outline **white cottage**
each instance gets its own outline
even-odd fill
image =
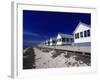
[[[46,44],[45,42],[46,45],[50,45],[50,40],[46,40]]]
[[[86,23],[79,22],[79,23],[73,33],[74,35],[74,45],[77,46],[90,46],[91,42],[90,36],[92,36],[90,34],[91,30],[90,25],[84,24]]]
[[[57,44],[55,45],[71,45],[73,43],[73,39],[74,40],[72,35],[65,34],[59,33],[57,37]]]
[[[50,39],[50,44],[51,46],[55,46],[57,41],[57,38],[55,37],[51,38]]]

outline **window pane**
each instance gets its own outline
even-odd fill
[[[75,39],[79,38],[79,33],[76,33],[75,35]]]
[[[62,38],[62,41],[65,42],[65,38]]]
[[[55,40],[53,40],[52,43],[55,43]]]
[[[84,31],[84,37],[87,37],[87,33],[86,35],[87,31]]]
[[[77,38],[79,38],[79,33],[77,33]]]
[[[87,30],[87,36],[90,36],[90,30]]]
[[[49,44],[50,44],[49,40],[48,43]]]
[[[73,38],[71,38],[71,42],[73,42]]]
[[[77,34],[75,34],[75,39],[77,39]]]
[[[80,37],[83,37],[83,32],[80,32]]]
[[[66,42],[69,42],[69,38],[65,39],[68,41]]]

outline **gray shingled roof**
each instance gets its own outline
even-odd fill
[[[60,36],[68,38],[66,37],[70,38],[73,38],[73,35],[66,34],[60,33],[59,34]]]

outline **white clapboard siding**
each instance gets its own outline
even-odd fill
[[[89,30],[90,30],[91,33],[90,25],[85,24],[81,22],[80,22],[76,28],[73,33],[74,35],[74,43],[82,43],[91,42],[91,41],[90,37],[84,37],[84,31]],[[75,35],[76,33],[80,33],[81,32],[83,32],[83,37],[80,37],[80,34],[79,34],[79,38],[77,39],[75,39]]]
[[[62,42],[64,41],[58,41],[60,39],[63,37],[64,38],[70,38],[68,39],[72,38],[73,40],[73,36],[71,35],[59,33],[57,37],[57,42],[56,46],[57,45],[71,45],[73,43],[71,42],[66,42],[68,41]]]

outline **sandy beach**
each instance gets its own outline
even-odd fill
[[[32,55],[35,57],[30,56],[32,57],[28,59],[32,60],[33,58],[33,61],[31,61],[27,62],[31,64],[31,68],[37,68],[35,69],[44,68],[53,68],[68,67],[79,67],[90,66],[91,65],[90,62],[91,60],[89,59],[91,59],[89,55],[88,56],[86,55],[81,55],[77,53],[70,52],[61,50],[57,50],[45,48],[33,47],[35,48],[27,49],[28,50],[24,51],[24,55],[27,51],[27,54],[30,50],[31,54]]]

